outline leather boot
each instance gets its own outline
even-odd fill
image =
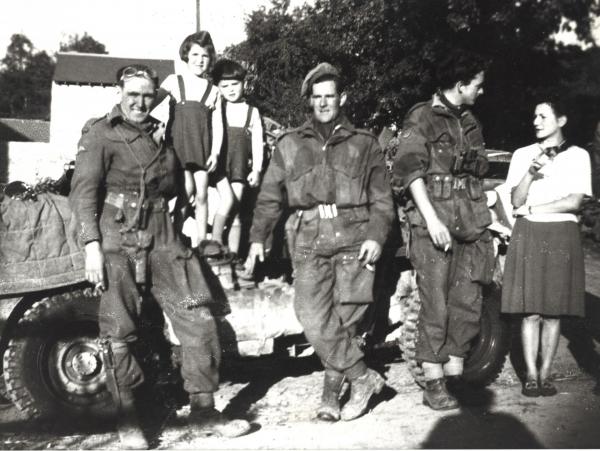
[[[455,409],[459,407],[457,400],[448,392],[444,378],[439,378],[437,379],[429,380],[425,381],[425,389],[423,393],[423,404],[435,410],[448,410]]]
[[[350,381],[350,385],[351,389],[350,398],[343,408],[341,414],[341,418],[345,421],[352,420],[361,416],[366,412],[369,400],[372,395],[380,393],[385,385],[385,381],[381,375],[368,367],[366,373],[358,378]]]
[[[189,425],[198,427],[202,433],[219,437],[234,438],[247,434],[251,428],[250,424],[245,420],[240,419],[230,420],[214,407],[214,398],[212,393],[199,393],[195,394],[190,394],[190,414],[188,418]]]
[[[341,415],[340,408],[339,398],[345,376],[341,373],[327,372],[326,370],[324,377],[323,391],[321,399],[321,403],[317,410],[317,418],[324,421],[338,421]]]
[[[117,412],[117,430],[121,446],[121,449],[134,450],[144,450],[148,449],[149,445],[142,431],[136,409],[132,391],[121,390],[120,397],[120,405]]]

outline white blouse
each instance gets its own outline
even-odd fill
[[[551,202],[565,197],[571,194],[577,194],[592,195],[591,172],[590,158],[587,151],[577,146],[571,146],[548,161],[538,172],[540,177],[534,179],[530,186],[526,202],[526,206],[535,206]],[[510,164],[506,182],[507,187],[511,189],[517,186],[529,169],[533,160],[540,156],[542,150],[538,143],[514,151]],[[541,222],[578,221],[577,216],[571,213],[535,213],[524,217],[531,221]]]

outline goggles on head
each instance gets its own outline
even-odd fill
[[[155,83],[157,79],[157,75],[155,71],[149,68],[141,68],[133,66],[129,66],[124,69],[123,70],[120,77],[121,82],[125,79],[136,77],[140,77],[145,78]]]

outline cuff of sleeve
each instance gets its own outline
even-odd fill
[[[368,229],[369,229],[366,235],[366,239],[375,241],[383,247],[388,235],[389,231],[389,226],[385,223],[387,222],[380,219],[376,219],[372,217],[369,222]]]
[[[403,184],[405,190],[408,190],[409,186],[416,180],[420,178],[425,178],[426,174],[424,170],[419,170],[410,173],[404,177]]]

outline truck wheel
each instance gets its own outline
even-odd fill
[[[113,413],[110,394],[107,390],[100,351],[96,340],[98,336],[98,317],[99,297],[93,296],[90,289],[80,290],[56,294],[36,302],[27,310],[14,329],[3,359],[4,378],[8,394],[13,403],[30,418],[58,418],[72,420],[93,417],[104,417]]]
[[[500,288],[496,286],[488,292],[484,293],[480,326],[480,332],[473,342],[472,348],[465,362],[464,379],[471,384],[482,386],[488,385],[496,379],[500,373],[504,364],[509,347],[509,331],[507,325],[500,316]],[[416,383],[423,388],[425,382],[423,370],[416,360],[416,350],[418,317],[421,306],[420,298],[415,283],[414,288],[410,294],[403,297],[402,307],[405,311],[400,333],[399,345],[405,360],[409,364],[409,369]]]
[[[504,365],[510,346],[510,334],[508,323],[502,318],[500,310],[501,287],[492,285],[484,296],[479,335],[474,339],[473,346],[465,363],[463,379],[473,385],[487,386],[497,379]]]

